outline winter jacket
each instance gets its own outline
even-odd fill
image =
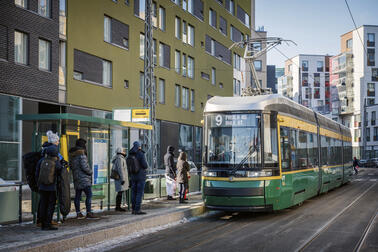
[[[181,183],[188,184],[188,173],[190,169],[189,163],[186,160],[186,154],[185,152],[181,152],[177,163],[177,183]]]
[[[176,168],[174,164],[174,155],[173,150],[174,152],[174,147],[172,146],[168,146],[167,151],[167,152],[164,156],[165,173],[171,178],[174,179],[176,178]]]
[[[118,192],[127,190],[129,187],[129,177],[128,175],[126,161],[124,155],[117,153],[118,154],[114,156],[112,160],[113,167],[111,168],[113,169],[119,174],[120,178],[119,180],[115,180],[115,191]],[[124,183],[122,186],[122,181],[124,181]]]
[[[89,165],[87,157],[85,153],[85,149],[80,147],[74,147],[69,151],[70,157],[70,166],[72,170],[74,185],[75,190],[80,190],[92,185],[92,170],[90,166]]]
[[[50,185],[38,184],[38,189],[41,191],[56,191],[57,189],[56,185],[57,183],[57,176],[58,172],[60,172],[62,168],[58,155],[59,154],[58,149],[59,148],[55,145],[48,145],[50,146],[46,146],[43,152],[44,154],[49,156],[56,157],[55,168],[54,183]],[[36,180],[38,181],[40,171],[40,167],[42,162],[45,158],[46,157],[42,157],[38,162],[36,168],[36,172],[35,177],[36,175]]]
[[[146,171],[148,167],[148,165],[145,158],[144,151],[135,146],[133,146],[133,148],[129,151],[129,155],[135,155],[136,159],[137,159],[140,166],[139,171],[137,174],[131,174],[131,180],[136,180],[134,181],[141,180],[145,180],[146,178]]]

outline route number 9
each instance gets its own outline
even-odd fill
[[[216,124],[218,126],[220,126],[222,123],[222,116],[221,115],[217,115],[215,118]]]

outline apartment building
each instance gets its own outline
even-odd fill
[[[2,0],[0,4],[0,100],[1,121],[0,146],[3,154],[0,169],[0,178],[4,180],[18,181],[22,178],[21,161],[22,153],[30,151],[32,147],[33,124],[29,122],[22,122],[15,119],[17,114],[55,114],[68,113],[110,120],[114,109],[123,108],[143,108],[144,64],[144,34],[145,2],[141,0],[130,1],[110,0],[48,0],[44,1],[28,0]],[[153,2],[154,73],[157,92],[156,111],[160,163],[168,145],[187,151],[190,160],[201,163],[202,129],[201,121],[204,106],[208,98],[216,95],[225,96],[232,96],[235,89],[235,79],[243,80],[241,74],[235,77],[234,69],[243,69],[244,65],[239,61],[244,52],[243,48],[236,47],[231,51],[227,49],[234,43],[251,36],[251,1],[231,0],[160,0]],[[131,131],[131,136],[125,136],[125,132],[120,135],[121,143],[126,138],[135,140],[142,139],[142,130]],[[68,132],[73,136],[78,136],[83,124],[76,122],[75,127],[60,129]],[[39,124],[40,128],[52,129],[57,132],[56,124]],[[106,134],[99,130],[95,134]]]
[[[353,154],[359,158],[367,158],[378,157],[378,125],[376,125],[376,117],[378,106],[377,93],[378,71],[376,51],[378,47],[376,41],[378,34],[378,25],[364,25],[356,29],[341,35],[341,53],[335,56],[330,59],[331,75],[332,117],[336,120],[345,125],[351,128],[353,139]]]
[[[330,87],[329,60],[330,56],[326,55],[316,55],[300,54],[290,59],[285,61],[285,75],[280,77],[278,80],[278,93],[283,94],[297,102],[318,112],[324,114],[329,114],[331,109]]]

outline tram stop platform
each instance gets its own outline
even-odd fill
[[[189,195],[188,204],[179,204],[179,200],[167,200],[163,198],[147,201],[143,201],[142,210],[148,213],[145,215],[133,215],[130,210],[126,212],[115,212],[114,208],[109,211],[100,211],[95,213],[98,219],[77,219],[74,210],[68,215],[68,219],[63,223],[59,223],[57,231],[43,231],[31,222],[19,224],[0,225],[0,251],[70,251],[72,250],[79,251],[87,246],[93,246],[100,243],[109,242],[113,239],[124,239],[136,237],[142,233],[150,231],[152,232],[184,221],[190,218],[201,215],[205,212],[205,208],[203,207],[201,195],[198,193]]]

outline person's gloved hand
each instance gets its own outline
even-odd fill
[[[124,185],[125,181],[123,181],[122,180],[121,185]]]

